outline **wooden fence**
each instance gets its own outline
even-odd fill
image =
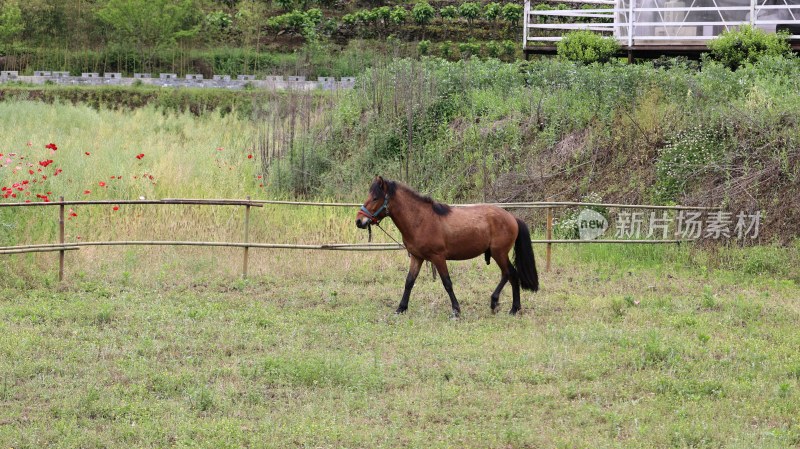
[[[207,247],[231,247],[243,249],[242,276],[247,278],[250,248],[263,249],[286,249],[352,251],[379,251],[404,249],[401,245],[394,243],[355,244],[343,243],[315,244],[267,243],[249,242],[249,232],[251,208],[267,205],[285,206],[334,207],[359,208],[361,203],[339,203],[263,200],[253,200],[248,197],[243,200],[219,199],[173,199],[151,200],[122,200],[66,201],[62,197],[56,202],[0,203],[0,207],[58,207],[59,219],[59,237],[57,243],[34,244],[0,247],[0,255],[42,252],[59,252],[59,282],[64,279],[64,260],[66,252],[78,250],[82,247],[95,246],[184,246]],[[84,205],[180,205],[231,206],[244,207],[244,226],[243,241],[237,242],[171,241],[156,240],[152,241],[121,241],[65,242],[65,206],[82,206]],[[553,239],[553,213],[555,209],[570,207],[597,207],[626,209],[670,210],[692,210],[707,211],[720,210],[718,207],[637,205],[623,204],[550,201],[541,202],[489,203],[507,209],[547,209],[545,239],[533,239],[532,244],[546,244],[546,271],[551,270],[552,244],[575,244],[598,243],[627,244],[648,244],[681,243],[684,239],[637,239],[631,240],[609,239],[582,240],[572,239]],[[471,204],[454,204],[453,207],[465,207]]]

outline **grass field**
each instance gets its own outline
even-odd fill
[[[66,283],[55,281],[56,254],[0,256],[0,447],[430,447],[787,447],[800,445],[800,242],[788,247],[611,246],[607,245],[556,246],[553,272],[541,273],[542,291],[524,295],[521,316],[490,315],[488,298],[499,277],[496,269],[477,260],[450,265],[463,319],[450,321],[447,296],[426,270],[416,285],[407,315],[394,316],[409,261],[401,251],[363,254],[251,249],[249,280],[238,279],[242,250],[175,248],[86,248],[66,254]],[[256,158],[250,159],[254,123],[234,116],[165,114],[149,108],[126,112],[10,101],[0,105],[0,184],[7,187],[28,180],[9,202],[45,194],[73,199],[111,199],[184,197],[233,198],[264,195]],[[76,207],[67,222],[67,241],[146,239],[241,241],[242,209],[124,205],[117,211],[106,205]],[[310,243],[367,241],[355,228],[352,209],[269,207],[253,209],[250,238],[257,242]],[[0,208],[0,244],[53,243],[57,227],[56,208]],[[349,192],[349,200],[361,201],[365,192]],[[501,298],[503,310],[509,308],[509,290]],[[544,248],[534,247],[541,268]],[[376,230],[376,241],[390,241]]]
[[[392,315],[402,290],[406,260],[402,253],[259,252],[255,258],[256,275],[246,281],[220,274],[239,254],[202,251],[187,260],[150,268],[170,273],[141,279],[120,274],[130,250],[112,250],[119,265],[72,271],[65,287],[31,284],[7,285],[0,293],[0,447],[169,447],[784,447],[800,445],[800,344],[797,272],[762,273],[748,265],[717,270],[708,252],[690,248],[560,247],[556,250],[555,271],[542,274],[542,292],[524,295],[522,316],[490,315],[488,303],[498,272],[476,261],[454,263],[451,271],[464,314],[460,321],[448,320],[449,303],[440,284],[421,276],[406,316]],[[786,261],[798,248],[731,250],[730,259]],[[502,306],[509,307],[509,292],[503,292]]]

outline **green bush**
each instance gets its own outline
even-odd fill
[[[753,64],[763,57],[768,56],[779,56],[792,57],[792,52],[788,40],[788,34],[783,33],[773,34],[744,24],[739,30],[725,31],[718,37],[708,42],[712,57],[734,70],[745,64]]]
[[[408,17],[408,11],[404,7],[400,5],[396,5],[392,10],[390,16],[392,22],[397,25],[400,25],[406,22]]]
[[[495,21],[500,16],[501,12],[501,7],[498,3],[494,2],[490,2],[485,6],[484,11],[484,15],[487,19],[491,21]]]
[[[501,54],[501,47],[499,43],[495,41],[491,41],[486,44],[486,48],[488,56],[494,58],[499,58]]]
[[[458,9],[456,6],[452,5],[448,5],[443,7],[442,7],[439,12],[440,16],[443,18],[452,19],[458,16]]]
[[[474,2],[465,2],[460,5],[458,9],[459,15],[464,18],[468,20],[468,22],[473,23],[471,22],[480,16],[481,8],[479,4]]]
[[[411,12],[414,22],[420,25],[427,25],[434,18],[435,12],[432,6],[425,1],[420,1],[414,5]]]
[[[609,61],[619,50],[619,45],[615,39],[609,37],[605,37],[590,31],[574,31],[566,34],[563,38],[557,45],[557,52],[559,56],[569,60],[586,64],[590,64],[596,62],[604,63]]]
[[[518,25],[522,17],[523,13],[523,6],[515,3],[507,3],[502,7],[501,14],[502,18],[509,23],[510,27],[514,27]]]
[[[431,42],[428,40],[423,40],[418,43],[417,49],[419,55],[423,56],[428,54],[430,49]]]
[[[478,56],[480,52],[480,45],[476,43],[470,42],[466,42],[458,44],[459,51],[463,59],[467,59],[473,56]]]

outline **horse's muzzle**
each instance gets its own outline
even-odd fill
[[[360,229],[364,229],[368,227],[369,225],[369,220],[364,217],[358,217],[356,220],[356,226]]]

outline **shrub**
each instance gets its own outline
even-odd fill
[[[428,40],[423,40],[419,42],[417,46],[418,54],[422,56],[428,54],[430,49],[431,42]]]
[[[444,42],[439,43],[439,50],[442,58],[449,59],[453,57],[453,53],[452,42],[448,41]]]
[[[414,5],[411,13],[413,18],[414,22],[420,25],[426,25],[433,19],[435,12],[432,6],[425,1],[420,1]]]
[[[788,42],[788,34],[783,33],[773,34],[744,24],[739,30],[725,31],[718,37],[708,42],[712,57],[734,70],[745,64],[752,64],[765,56],[791,56],[792,52]]]
[[[383,7],[374,8],[373,11],[376,18],[381,21],[384,25],[388,23],[391,17],[391,8],[387,6],[381,6]]]
[[[501,15],[504,20],[508,22],[511,27],[516,26],[520,21],[522,17],[523,13],[523,6],[515,3],[508,3],[503,6],[501,11]]]
[[[467,59],[472,56],[478,56],[480,52],[480,45],[476,43],[469,42],[465,42],[458,45],[459,51],[463,59]]]
[[[516,57],[518,45],[515,41],[509,40],[504,40],[502,44],[503,49],[503,53],[507,58],[512,59]]]
[[[495,2],[491,2],[486,5],[484,9],[484,15],[488,20],[493,21],[497,20],[501,13],[501,8],[499,4]]]
[[[499,58],[501,54],[501,47],[499,43],[495,41],[491,41],[486,44],[486,48],[488,56],[494,58]]]
[[[619,50],[619,45],[614,38],[605,37],[590,31],[574,31],[566,34],[563,38],[557,45],[557,51],[558,55],[571,61],[579,62],[585,64],[590,64],[596,62],[604,63],[610,60]]]
[[[408,11],[404,7],[400,5],[396,5],[394,9],[392,9],[390,17],[392,22],[397,25],[400,25],[406,22],[408,17]]]
[[[471,23],[480,16],[480,12],[481,8],[479,4],[474,2],[465,2],[460,5],[458,9],[459,15],[464,18],[468,20],[469,23]]]
[[[441,17],[443,18],[447,18],[451,19],[455,18],[458,14],[458,9],[453,5],[449,5],[441,8],[439,12]]]

